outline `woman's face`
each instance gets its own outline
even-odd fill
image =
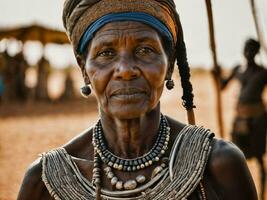
[[[163,90],[164,82],[168,66],[167,55],[163,48],[160,36],[153,28],[144,24],[137,22],[127,21],[129,22],[113,22],[106,25],[98,31],[90,43],[88,49],[88,54],[86,60],[85,71],[88,76],[94,91],[96,95],[101,112],[122,119],[130,119],[138,117],[150,111],[156,107],[158,103]]]

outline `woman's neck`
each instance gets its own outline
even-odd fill
[[[141,156],[150,150],[153,146],[156,141],[158,134],[158,130],[160,122],[160,106],[158,105],[155,109],[148,113],[137,118],[131,119],[120,119],[109,116],[102,112],[101,113],[101,122],[104,134],[109,150],[120,157],[125,158],[135,158]]]

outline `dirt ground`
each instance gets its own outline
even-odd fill
[[[81,99],[70,102],[40,103],[34,103],[30,102],[22,104],[14,103],[7,103],[0,105],[0,200],[12,200],[16,199],[20,185],[26,170],[30,163],[35,160],[40,153],[62,145],[83,130],[95,123],[98,118],[97,107],[94,99],[90,98],[89,100]],[[197,124],[209,128],[215,132],[219,138],[216,118],[214,89],[211,77],[206,72],[194,72],[192,76],[195,98]],[[185,121],[185,112],[181,105],[181,99],[180,101],[181,91],[179,81],[176,81],[175,89],[171,91],[164,91],[161,102],[162,112],[175,118],[181,121]],[[226,139],[230,139],[228,134],[231,129],[231,122],[234,116],[234,110],[235,100],[238,94],[238,87],[237,83],[233,82],[222,95],[224,112],[223,115]],[[258,166],[255,160],[250,160],[248,164],[254,179],[256,183],[256,187],[259,188]]]

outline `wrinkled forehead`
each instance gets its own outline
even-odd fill
[[[98,30],[92,39],[95,41],[101,40],[108,41],[115,38],[122,37],[132,38],[138,40],[158,40],[160,37],[156,30],[148,25],[139,22],[131,21],[126,21],[122,22],[112,22],[107,24]]]

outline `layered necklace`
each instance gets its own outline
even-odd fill
[[[111,185],[115,187],[118,190],[134,190],[137,186],[146,182],[146,177],[143,175],[138,175],[135,179],[129,180],[124,182],[119,179],[112,170],[117,170],[127,172],[132,172],[144,169],[156,163],[161,163],[153,170],[151,178],[155,177],[159,173],[168,166],[168,158],[163,157],[167,149],[170,138],[170,128],[167,121],[165,117],[161,114],[157,140],[153,146],[150,151],[139,157],[131,159],[125,159],[118,156],[112,153],[107,147],[102,128],[101,121],[99,120],[93,130],[93,138],[92,142],[94,147],[94,158],[93,181],[93,185],[99,186],[101,181],[100,175],[101,169],[101,161],[108,166],[104,170],[107,177],[111,181]]]

